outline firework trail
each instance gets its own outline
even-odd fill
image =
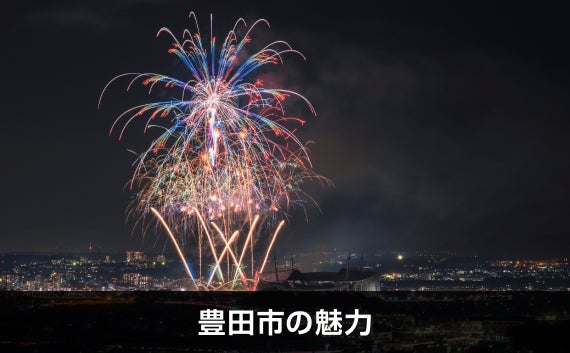
[[[284,41],[274,41],[247,57],[244,49],[251,40],[252,31],[259,25],[270,26],[266,20],[261,19],[248,26],[240,17],[219,47],[210,28],[210,43],[203,43],[196,15],[190,12],[195,30],[186,29],[179,40],[168,28],[161,28],[157,35],[165,34],[170,36],[174,42],[168,52],[177,56],[184,64],[190,75],[188,81],[154,73],[126,73],[113,78],[103,89],[99,102],[110,84],[121,78],[128,78],[127,91],[137,82],[148,87],[148,94],[160,85],[169,91],[171,98],[135,106],[120,114],[111,128],[110,133],[117,131],[120,140],[129,125],[137,119],[145,119],[145,130],[158,127],[162,132],[137,159],[130,188],[135,191],[128,213],[146,228],[151,224],[162,224],[174,242],[179,241],[182,245],[195,238],[199,253],[197,278],[202,279],[202,259],[213,261],[215,265],[208,278],[208,286],[215,274],[222,280],[244,278],[243,265],[246,252],[251,252],[251,278],[254,274],[254,249],[256,226],[261,217],[266,227],[280,222],[268,248],[268,253],[275,240],[289,209],[310,199],[300,188],[305,179],[327,180],[314,173],[305,147],[294,133],[297,126],[305,124],[303,119],[286,115],[284,103],[287,98],[295,97],[304,102],[312,114],[316,114],[309,101],[298,93],[284,89],[266,88],[262,81],[253,77],[256,70],[265,65],[282,63],[285,55],[292,54],[305,57]],[[222,273],[225,259],[226,274]],[[263,270],[264,263],[256,265]],[[186,267],[195,284],[194,277]]]

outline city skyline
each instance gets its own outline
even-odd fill
[[[521,259],[493,259],[477,257],[463,257],[447,252],[423,252],[407,253],[399,251],[387,252],[377,251],[372,255],[333,249],[322,251],[293,252],[275,257],[270,261],[269,269],[261,275],[260,284],[266,290],[309,290],[396,291],[400,290],[441,291],[460,290],[483,291],[531,291],[535,290],[570,291],[570,266],[568,258],[535,260]],[[122,254],[89,253],[79,254],[0,254],[0,290],[21,291],[116,291],[191,290],[193,286],[191,279],[187,278],[176,254],[146,253],[142,251],[127,251]],[[215,287],[224,282],[221,276],[211,284]]]

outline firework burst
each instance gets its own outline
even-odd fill
[[[312,170],[306,147],[294,134],[295,128],[286,127],[304,124],[304,120],[286,115],[285,102],[290,96],[302,100],[313,115],[314,108],[305,97],[293,91],[265,87],[262,81],[254,77],[255,71],[265,65],[280,64],[287,53],[305,57],[284,41],[275,41],[242,60],[244,48],[251,40],[251,33],[257,26],[270,24],[262,18],[248,27],[243,19],[239,19],[219,47],[210,31],[210,45],[204,46],[195,13],[190,13],[190,19],[194,22],[195,30],[184,30],[179,40],[168,28],[161,28],[157,35],[167,34],[175,41],[169,51],[181,60],[190,73],[190,79],[186,81],[155,73],[129,73],[117,76],[104,87],[101,98],[110,84],[120,78],[129,77],[128,90],[135,84],[140,83],[148,88],[149,95],[159,85],[170,91],[171,99],[143,104],[130,108],[118,116],[109,133],[117,131],[120,139],[133,120],[144,119],[146,128],[159,128],[163,131],[137,159],[133,177],[129,184],[135,194],[128,213],[146,228],[150,224],[160,224],[166,228],[181,257],[185,261],[178,243],[185,245],[193,238],[199,252],[197,279],[210,285],[215,273],[221,282],[241,278],[244,285],[255,276],[254,271],[262,272],[267,256],[290,208],[304,203],[309,198],[300,188],[305,179],[327,180],[315,174]],[[280,222],[266,249],[265,260],[255,266],[253,244],[260,238],[257,223],[263,223],[267,228]],[[251,257],[251,278],[245,277],[244,258],[248,251]],[[202,263],[205,259],[215,264],[207,277],[202,277]],[[194,282],[194,277],[187,266],[188,273]],[[226,275],[221,268],[226,264]]]

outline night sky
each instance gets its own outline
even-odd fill
[[[273,65],[264,73],[266,80],[300,92],[312,101],[319,116],[313,117],[295,101],[291,108],[309,120],[298,135],[305,141],[314,141],[310,148],[315,170],[331,179],[335,187],[306,186],[321,208],[308,208],[308,223],[302,211],[295,211],[279,241],[278,249],[334,247],[368,251],[375,249],[447,249],[470,255],[549,257],[569,255],[570,249],[570,163],[567,155],[570,150],[570,23],[563,8],[475,1],[468,4],[388,1],[371,8],[369,2],[348,1],[341,7],[309,5],[310,1],[262,2],[257,3],[205,1],[100,0],[39,3],[22,2],[3,10],[1,89],[2,93],[0,251],[86,251],[90,241],[104,252],[155,246],[152,235],[144,239],[125,220],[125,209],[131,194],[123,188],[132,174],[133,149],[139,151],[151,140],[135,125],[121,142],[107,132],[118,114],[135,103],[149,101],[142,91],[125,92],[124,82],[114,85],[99,110],[96,105],[102,89],[111,78],[123,72],[158,72],[185,78],[189,76],[175,56],[166,53],[172,41],[164,35],[156,39],[156,32],[164,25],[177,34],[190,25],[187,14],[196,10],[205,34],[213,13],[215,34],[223,38],[238,17],[269,19],[272,28],[254,33],[254,42],[282,38],[308,57],[308,62],[290,55],[283,66]]]

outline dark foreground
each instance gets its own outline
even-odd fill
[[[0,352],[207,352],[229,351],[250,352],[315,352],[319,351],[358,352],[570,352],[570,292],[258,292],[254,293],[124,292],[0,292]],[[200,336],[200,311],[209,308],[223,310],[227,318],[229,310],[252,310],[256,313],[269,309],[285,312],[285,317],[294,311],[305,311],[314,317],[311,331],[303,335],[287,332],[284,319],[282,333],[271,336],[258,333],[258,326],[254,335],[228,335],[225,325],[225,336]],[[325,336],[316,334],[315,313],[320,309],[354,314],[355,309],[372,316],[371,333],[366,336],[359,336],[362,325],[351,335]],[[345,331],[352,323],[343,319],[342,327]]]

